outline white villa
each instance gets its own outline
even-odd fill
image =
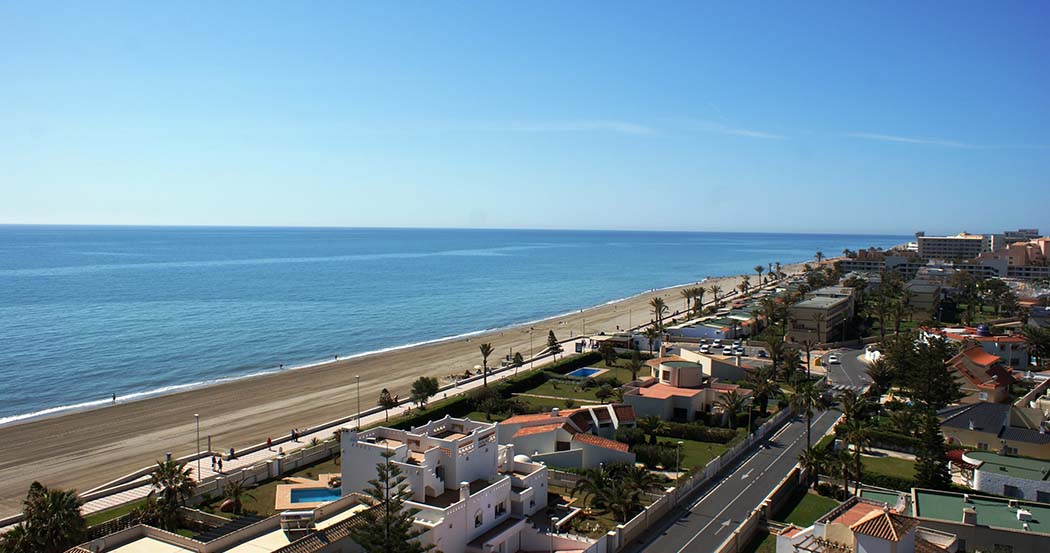
[[[392,462],[400,468],[412,493],[406,507],[418,509],[415,524],[426,532],[419,538],[444,553],[508,553],[544,550],[594,552],[605,544],[562,535],[552,535],[534,525],[529,518],[547,506],[547,468],[523,455],[514,456],[514,445],[498,445],[496,424],[447,417],[407,431],[383,427],[361,432],[348,429],[342,430],[342,492],[344,496],[363,491],[376,475],[375,465],[384,461],[383,452],[393,452]]]
[[[532,460],[558,467],[593,468],[600,464],[635,463],[635,454],[629,451],[627,445],[613,439],[618,428],[635,426],[635,410],[629,405],[602,405],[585,406],[577,409],[564,409],[554,408],[548,413],[520,415],[508,418],[497,425],[499,443],[514,445],[514,450],[530,456]]]

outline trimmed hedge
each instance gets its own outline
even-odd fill
[[[677,448],[665,445],[659,445],[637,444],[632,449],[638,462],[645,464],[648,468],[653,468],[659,465],[665,468],[673,467],[676,461]]]
[[[591,351],[563,358],[543,368],[544,371],[563,375],[583,367],[604,361],[602,355],[596,351]]]
[[[658,436],[679,439],[685,439],[702,442],[725,444],[730,442],[737,436],[738,432],[727,428],[723,428],[703,426],[697,424],[666,422],[666,429],[658,434]]]
[[[908,492],[914,487],[918,486],[917,482],[914,478],[891,476],[882,474],[878,474],[863,470],[861,478],[862,483],[872,485],[878,487],[887,488],[899,491]]]

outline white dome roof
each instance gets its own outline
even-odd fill
[[[522,454],[519,454],[514,456],[513,460],[516,462],[525,463],[531,463],[532,461],[530,457],[526,455]]]

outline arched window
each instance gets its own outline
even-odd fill
[[[481,526],[483,521],[483,516],[481,511],[480,510],[476,513],[474,521],[475,523],[475,528],[477,528]]]

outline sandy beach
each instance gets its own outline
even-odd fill
[[[31,482],[37,480],[47,485],[88,490],[157,461],[169,451],[177,457],[195,452],[194,413],[201,414],[201,437],[210,436],[213,450],[223,451],[232,446],[240,448],[286,434],[293,428],[303,428],[353,414],[357,408],[355,376],[361,375],[361,403],[364,410],[374,406],[380,390],[385,387],[405,398],[411,382],[421,375],[438,377],[463,372],[481,363],[478,345],[489,341],[495,349],[489,364],[494,365],[512,350],[530,353],[529,327],[535,328],[532,346],[537,353],[544,348],[548,331],[553,329],[560,340],[584,333],[610,332],[649,321],[652,317],[648,303],[653,296],[663,296],[672,313],[686,307],[678,287],[639,295],[622,301],[507,330],[327,363],[322,365],[249,378],[188,391],[0,427],[0,517],[16,513]],[[717,284],[727,293],[739,283],[740,277],[710,278],[703,286]],[[784,272],[794,272],[800,265],[784,266]]]

